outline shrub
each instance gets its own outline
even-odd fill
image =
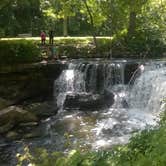
[[[146,56],[146,58],[161,58],[163,57],[165,52],[166,52],[165,42],[163,38],[158,33],[158,32],[147,29],[149,30],[137,30],[134,35],[129,37],[125,31],[122,31],[122,33],[120,33],[114,36],[112,42],[112,47],[114,54],[119,55],[123,55],[120,57],[124,58],[126,53],[127,56],[128,54],[127,58],[134,57],[138,58],[142,58]]]
[[[133,52],[134,53],[139,54],[141,53],[148,54],[146,55],[150,58],[157,57],[162,57],[162,54],[166,51],[164,41],[159,37],[155,37],[158,35],[154,33],[156,32],[151,33],[153,32],[150,31],[137,31],[133,37],[129,39],[128,39],[126,43],[131,53]]]
[[[117,151],[116,159],[117,165],[122,165],[133,166],[131,165],[140,166],[150,165],[153,166],[165,166],[166,164],[166,155],[165,151],[166,147],[166,117],[165,112],[160,122],[160,125],[154,129],[146,130],[142,131],[142,132],[137,134],[133,137],[131,139],[129,143],[125,146],[120,149],[122,150]]]
[[[0,65],[7,64],[11,65],[12,64],[26,63],[30,63],[34,62],[39,61],[40,57],[40,52],[38,47],[33,42],[25,40],[2,40],[4,41],[0,41],[0,59],[1,57]]]

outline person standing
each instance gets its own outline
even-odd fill
[[[54,40],[53,42],[54,34],[53,30],[50,30],[49,33],[49,44],[52,45],[53,45],[53,44]]]
[[[45,44],[46,39],[46,35],[44,31],[42,31],[40,35],[41,39],[41,44]]]

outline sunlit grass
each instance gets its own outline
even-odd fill
[[[59,40],[63,39],[66,40],[70,39],[83,40],[91,40],[94,38],[91,36],[77,37],[73,37],[67,36],[69,37],[54,37],[55,40]],[[40,40],[40,37],[16,37],[10,38],[12,37],[8,38],[0,38],[0,40]],[[98,36],[95,38],[103,39],[101,38],[106,39],[112,39],[112,37],[106,36]],[[47,38],[48,40],[48,37]]]
[[[69,37],[54,37],[54,41],[56,41],[53,43],[57,44],[70,45],[70,44],[75,45],[79,44],[86,45],[93,42],[93,37],[91,36],[77,37],[73,37],[67,36]],[[34,42],[39,43],[41,39],[40,37],[16,37],[12,38],[1,38],[0,41],[11,41],[22,40],[26,40]],[[111,40],[114,38],[107,36],[99,36],[101,37],[97,37],[96,36],[97,40],[101,41],[99,40]],[[46,43],[50,42],[49,41],[49,37],[46,38]]]

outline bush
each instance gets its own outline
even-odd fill
[[[9,64],[9,65],[22,63],[29,63],[36,62],[40,60],[40,51],[39,49],[33,42],[24,40],[2,40],[4,41],[0,41],[0,56],[1,62],[0,60],[0,65],[4,65]]]
[[[138,54],[142,53],[147,54],[147,55],[149,58],[158,57],[162,57],[162,54],[166,51],[165,46],[165,44],[163,40],[159,37],[158,36],[155,32],[147,31],[143,31],[139,30],[141,31],[137,31],[133,37],[129,39],[128,39],[126,43],[131,53],[132,52]]]
[[[64,55],[70,58],[105,58],[105,54],[109,52],[110,51],[111,41],[111,40],[112,39],[103,37],[104,38],[97,38],[97,45],[98,47],[96,51],[95,46],[93,43],[93,39],[91,38],[79,39],[73,39],[69,38],[65,39],[61,39],[57,41],[55,41],[56,45],[58,45],[58,54],[60,55]]]
[[[145,130],[131,138],[130,142],[119,150],[117,153],[116,158],[113,160],[116,160],[117,165],[132,166],[143,166],[147,165],[156,166],[165,166],[166,164],[166,155],[165,151],[166,147],[166,117],[165,112],[160,122],[159,126],[154,129],[146,130]]]
[[[115,56],[115,54],[119,56],[120,54],[123,59],[127,54],[127,58],[134,58],[132,57],[141,58],[145,57],[148,58],[162,58],[164,55],[166,51],[166,44],[164,40],[160,34],[158,34],[158,32],[148,29],[146,30],[137,30],[133,36],[129,36],[128,37],[127,32],[123,31],[120,33],[114,36],[112,42],[112,46],[114,54]]]

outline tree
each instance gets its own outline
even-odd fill
[[[5,8],[12,4],[14,1],[15,0],[1,0],[0,3],[0,12]]]
[[[34,34],[38,33],[41,23],[40,21],[42,20],[42,14],[40,8],[40,0],[12,0],[10,1],[5,1],[7,2],[2,5],[2,1],[1,3],[0,18],[2,20],[0,23],[1,28],[5,34],[5,35],[10,36],[15,36],[19,33],[30,33]]]
[[[93,38],[96,49],[98,46],[97,47],[96,33],[96,28],[102,25],[102,24],[106,19],[106,14],[105,16],[103,11],[102,13],[102,9],[101,6],[103,1],[91,0],[82,0],[83,3],[81,7],[80,12],[86,16],[87,17],[87,21],[90,23],[91,27],[91,31]]]
[[[50,0],[48,1],[49,3],[45,9],[45,12],[47,16],[52,16],[54,19],[54,21],[61,19],[63,20],[63,36],[68,36],[68,19],[71,17],[75,16],[75,11],[77,7],[76,6],[78,5],[78,1],[76,0]]]
[[[129,16],[128,31],[128,36],[129,38],[133,36],[135,32],[136,28],[136,18],[138,13],[140,13],[143,6],[144,5],[149,1],[147,0],[130,0],[128,1],[129,7]]]

